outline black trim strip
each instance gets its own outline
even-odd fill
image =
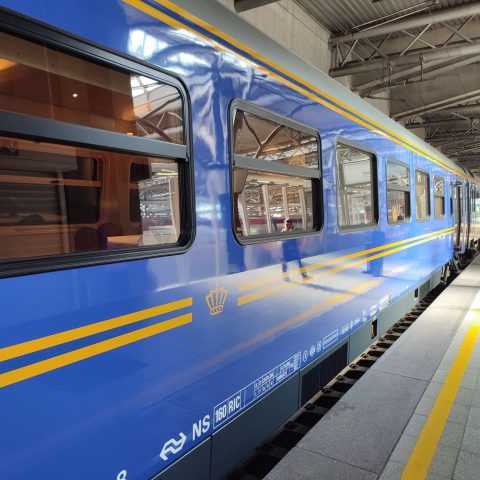
[[[235,167],[240,168],[267,173],[294,176],[305,178],[319,179],[319,169],[310,169],[306,167],[294,166],[273,161],[266,161],[249,157],[237,155],[234,156]]]
[[[187,159],[187,149],[186,145],[172,143],[140,137],[130,136],[124,134],[44,118],[4,111],[0,111],[0,135],[11,137],[19,137],[36,141],[41,140],[52,143],[59,143],[77,146],[95,148],[112,151],[116,151],[181,159]]]

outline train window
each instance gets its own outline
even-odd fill
[[[416,203],[416,219],[420,221],[424,221],[429,220],[430,216],[430,188],[429,175],[423,171],[415,170],[415,181]]]
[[[402,223],[410,220],[410,169],[405,165],[395,160],[387,159],[387,214],[389,223]]]
[[[318,171],[319,166],[318,147],[318,140],[313,132],[306,132],[290,126],[284,125],[278,122],[263,118],[248,112],[237,109],[235,113],[234,126],[234,154],[239,156],[252,158],[264,162],[277,162],[285,165],[302,167]]]
[[[74,124],[87,126],[134,136],[153,138],[175,143],[184,143],[183,126],[182,101],[179,91],[174,87],[158,80],[141,75],[117,70],[85,60],[0,32],[0,57],[2,64],[2,78],[0,82],[0,109]]]
[[[0,128],[4,136],[0,137],[0,260],[38,259],[85,252],[103,252],[103,259],[122,250],[141,257],[150,247],[169,246],[180,246],[185,213],[182,209],[182,192],[188,191],[187,158],[183,98],[178,87],[165,81],[163,75],[149,69],[138,67],[142,74],[98,64],[1,32],[0,59],[2,66],[0,81]]]
[[[233,129],[233,152],[234,160],[233,179],[235,232],[238,237],[251,237],[293,234],[311,232],[319,229],[319,223],[315,217],[316,208],[314,199],[318,197],[320,172],[318,138],[314,131],[305,126],[248,105],[248,111],[238,107],[234,108]]]
[[[340,229],[360,228],[375,224],[377,220],[377,213],[376,200],[374,186],[376,180],[375,157],[371,154],[343,144],[338,144],[336,149],[337,169],[337,194],[338,216],[339,225]]]
[[[445,217],[445,182],[444,177],[434,176],[434,210],[435,218],[441,218]]]

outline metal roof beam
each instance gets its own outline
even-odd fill
[[[443,153],[447,156],[456,156],[463,155],[465,152],[480,151],[480,142],[475,141],[473,144],[463,146],[459,147],[457,146],[453,146],[448,150],[443,150]]]
[[[243,12],[263,6],[273,3],[276,3],[281,0],[234,0],[234,7],[236,12],[239,13]]]
[[[436,135],[432,137],[426,137],[424,141],[431,142],[446,142],[446,141],[454,143],[454,142],[465,141],[476,140],[480,141],[480,132],[475,133],[461,134],[464,132],[450,132],[445,134]],[[453,135],[457,133],[459,135]]]
[[[430,23],[417,35],[416,36],[409,32],[404,30],[401,32],[413,39],[407,47],[400,54],[400,56],[403,56],[406,52],[408,50],[412,47],[414,43],[418,41],[424,44],[430,48],[435,50],[436,46],[426,41],[421,39],[421,38],[426,31],[433,25]]]
[[[446,109],[465,102],[476,100],[480,98],[480,90],[475,90],[464,94],[453,97],[448,98],[440,101],[418,107],[395,114],[391,117],[397,120],[417,115],[421,115],[432,112]]]
[[[474,105],[468,105],[442,109],[435,112],[437,114],[449,114],[469,116],[475,116],[479,114],[480,110],[480,104],[476,104]]]
[[[472,166],[476,166],[479,165],[480,161],[480,154],[475,154],[477,155],[460,156],[459,158],[455,159],[456,162],[468,167]]]
[[[449,125],[460,122],[471,122],[472,120],[467,118],[455,117],[455,118],[427,121],[423,123],[415,123],[405,124],[405,128],[409,129],[426,128],[435,127],[433,126]]]
[[[459,28],[456,29],[451,26],[447,23],[443,22],[440,23],[443,27],[451,31],[452,33],[448,39],[443,43],[443,47],[447,45],[450,41],[452,39],[457,35],[461,37],[461,38],[469,43],[472,43],[472,40],[468,37],[460,32],[466,24],[472,20],[473,16],[470,16],[461,24]]]
[[[463,43],[459,45],[444,47],[440,47],[427,51],[407,54],[402,56],[398,54],[388,56],[387,59],[378,59],[361,63],[357,62],[349,62],[340,68],[331,69],[329,73],[333,78],[344,76],[375,71],[384,68],[389,68],[407,65],[420,64],[437,60],[455,59],[466,56],[480,54],[480,40],[477,40],[471,43]]]
[[[468,17],[480,14],[480,3],[474,3],[432,11],[428,13],[405,19],[390,22],[390,23],[366,29],[358,32],[332,37],[331,42],[336,43],[348,41],[353,41],[363,39],[414,28],[420,28],[430,23],[434,23],[447,22],[461,18]]]
[[[470,154],[466,154],[460,155],[460,157],[455,161],[463,161],[467,162],[471,161],[480,160],[480,153],[468,153]]]
[[[457,69],[472,63],[480,62],[480,55],[476,55],[451,64],[450,61],[440,60],[429,62],[425,64],[412,67],[390,75],[387,79],[377,79],[353,88],[361,94],[370,93],[379,93],[392,87],[404,85],[418,81],[422,81],[437,77],[439,75],[448,72],[453,69]],[[444,65],[437,68],[434,67]]]

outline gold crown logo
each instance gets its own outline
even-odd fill
[[[212,289],[205,297],[206,302],[209,308],[210,314],[212,316],[220,314],[223,311],[225,302],[229,291],[222,287],[223,288]]]

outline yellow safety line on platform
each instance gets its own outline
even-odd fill
[[[443,386],[434,404],[427,421],[413,450],[406,466],[402,474],[401,480],[418,480],[425,479],[439,442],[451,409],[453,405],[464,374],[468,365],[476,342],[480,333],[480,291],[473,301],[465,320],[472,322],[461,345]]]
[[[0,349],[0,361],[8,360],[80,339],[117,328],[129,325],[152,318],[157,316],[184,308],[192,306],[192,297],[188,297],[180,300],[171,302],[106,320],[61,332],[9,346]]]
[[[0,388],[8,386],[80,361],[84,360],[121,347],[192,322],[192,313],[180,316],[146,327],[103,341],[69,352],[41,361],[0,374]]]

